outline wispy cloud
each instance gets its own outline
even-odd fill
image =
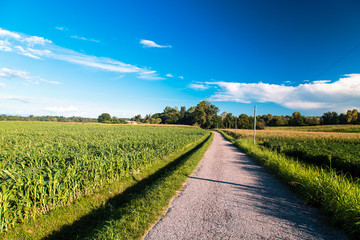
[[[193,89],[196,90],[205,90],[210,88],[209,85],[206,84],[192,83],[188,85],[188,87]]]
[[[179,78],[183,80],[185,78],[183,76],[179,76]]]
[[[171,78],[175,77],[171,74],[169,73],[165,75],[167,76],[165,77],[171,77]]]
[[[63,31],[68,30],[64,27],[62,26],[58,26],[54,28],[61,31]]]
[[[93,42],[100,43],[100,41],[95,39],[82,37],[83,36],[72,35],[71,38],[72,38],[85,41],[89,41]]]
[[[55,81],[50,81],[45,79],[39,78],[31,78],[33,79],[29,80],[30,83],[38,85],[42,83],[44,83],[56,85],[61,85],[61,82]]]
[[[0,28],[0,37],[7,38],[12,38],[19,39],[22,37],[19,34],[3,29]]]
[[[50,44],[53,42],[50,40],[46,39],[42,37],[35,36],[31,36],[31,37],[24,38],[23,41],[24,41],[30,46],[41,45]]]
[[[287,84],[294,84],[294,82],[290,81],[285,81],[282,83]]]
[[[60,113],[60,114],[72,112],[77,112],[79,109],[77,107],[71,106],[66,107],[60,106],[51,106],[53,107],[49,107],[45,108],[45,110],[55,113]]]
[[[30,79],[31,77],[28,72],[18,70],[5,68],[1,68],[0,71],[0,77],[5,78],[13,78],[26,79]]]
[[[25,97],[11,96],[0,96],[0,100],[10,101],[15,102],[26,103],[30,103],[32,102],[30,98]]]
[[[120,73],[135,74],[136,77],[140,79],[151,80],[163,80],[156,71],[138,67],[134,65],[124,63],[120,61],[109,58],[93,56],[88,55],[55,45],[52,41],[42,37],[32,36],[28,36],[24,34],[11,32],[0,28],[0,51],[7,52],[11,52],[29,57],[35,59],[54,59],[97,69],[105,71]]]
[[[0,78],[5,78],[10,79],[14,78],[19,79],[28,80],[28,82],[35,84],[40,84],[41,82],[49,84],[60,85],[61,83],[57,81],[52,81],[48,80],[35,76],[30,75],[28,72],[19,70],[5,68],[1,68],[0,71]]]
[[[141,39],[140,42],[143,46],[143,47],[156,48],[172,48],[172,46],[170,45],[160,45],[151,40]]]
[[[272,102],[291,109],[330,109],[339,111],[343,111],[350,107],[360,106],[360,74],[349,74],[335,82],[331,82],[327,80],[318,81],[314,81],[310,83],[301,84],[297,86],[290,86],[262,83],[246,83],[224,82],[208,82],[205,84],[218,86],[222,89],[209,98],[213,101],[225,101],[246,103],[257,102]]]
[[[12,51],[11,44],[6,40],[0,40],[0,51],[6,52],[10,52]]]
[[[163,80],[166,78],[161,77],[157,75],[156,76],[156,71],[153,71],[149,70],[147,71],[143,71],[143,72],[139,74],[138,78],[146,80]]]

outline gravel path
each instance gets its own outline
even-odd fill
[[[185,185],[185,190],[173,199],[165,217],[156,223],[144,239],[148,240],[153,239],[159,240],[170,239],[302,239],[348,239],[345,235],[327,226],[324,218],[317,209],[304,206],[301,200],[297,199],[288,189],[249,157],[242,153],[230,143],[224,139],[221,134],[216,133],[212,144],[206,153],[197,171]]]

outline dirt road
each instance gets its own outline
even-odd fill
[[[345,235],[327,226],[324,218],[320,215],[318,210],[306,206],[298,199],[282,184],[249,157],[242,153],[218,133],[215,133],[214,141],[206,153],[197,171],[185,185],[185,190],[173,199],[167,213],[148,233],[144,240],[155,239],[275,239],[348,239]]]

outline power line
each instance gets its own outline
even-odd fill
[[[323,74],[332,68],[337,64],[347,57],[348,56],[359,48],[360,48],[360,44],[359,44],[353,48],[348,52],[336,61],[333,63],[328,67],[320,73],[314,77],[313,76],[312,81],[316,80],[318,78]]]

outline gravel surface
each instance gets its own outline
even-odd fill
[[[306,206],[290,192],[286,186],[282,184],[253,160],[241,152],[230,143],[219,133],[215,133],[214,139],[212,144],[206,153],[198,169],[185,185],[185,189],[176,197],[172,201],[165,217],[161,218],[148,233],[144,239],[148,240],[153,239],[159,240],[170,239],[302,239],[348,239],[346,236],[326,225],[324,218],[317,209]]]

